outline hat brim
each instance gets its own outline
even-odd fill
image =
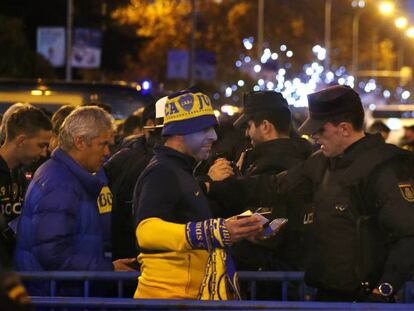
[[[249,118],[247,114],[246,116],[246,113],[242,113],[240,116],[233,124],[234,127],[240,129],[246,126],[248,122]]]
[[[304,123],[299,127],[298,131],[300,135],[311,135],[315,133],[321,129],[328,121],[324,119],[321,120],[313,119],[309,117],[304,121]]]
[[[154,125],[144,126],[143,129],[149,130],[153,130],[161,128],[163,128],[164,124],[163,123],[164,119],[163,117],[159,117],[155,119],[155,123]]]

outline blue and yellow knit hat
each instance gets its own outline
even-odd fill
[[[185,135],[195,133],[216,125],[217,121],[214,112],[210,98],[195,88],[191,88],[176,93],[169,96],[165,105],[164,126],[162,132],[162,136]]]

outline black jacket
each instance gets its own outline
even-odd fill
[[[20,215],[24,192],[26,188],[26,183],[23,175],[17,171],[11,174],[4,159],[0,157],[0,180],[1,202],[2,212],[0,215],[0,310],[5,311],[28,311],[32,309],[27,300],[27,294],[21,283],[20,279],[15,273],[11,272],[12,260],[15,244],[14,234],[10,229],[6,220],[6,215],[8,222]],[[16,178],[12,179],[12,175],[16,177],[16,173],[22,179],[18,185],[13,187],[13,182]],[[13,298],[9,293],[14,290],[19,290],[21,294]],[[15,194],[13,196],[13,189]]]
[[[312,147],[310,143],[304,139],[300,138],[281,138],[261,143],[253,148],[246,151],[245,159],[241,171],[244,176],[253,176],[251,175],[278,173],[288,169],[308,158],[312,152]]]
[[[135,229],[133,223],[133,214],[132,207],[133,191],[139,176],[147,165],[154,154],[152,147],[146,140],[144,136],[142,136],[130,141],[123,146],[121,150],[111,157],[104,167],[109,180],[109,186],[113,195],[112,210],[112,251],[113,259],[127,258],[136,257],[138,253],[136,248],[135,235]]]
[[[306,211],[304,219],[309,228],[309,264],[306,274],[306,281],[317,288],[352,291],[357,290],[362,282],[369,282],[372,288],[383,282],[391,283],[397,290],[414,272],[414,185],[412,181],[414,176],[414,158],[411,154],[392,145],[385,144],[379,135],[368,135],[348,148],[342,156],[328,160],[320,154],[317,155],[301,168],[297,168],[292,176],[298,173],[307,179],[308,186],[298,186],[313,188],[312,202],[314,207]],[[297,186],[288,191],[293,191]]]
[[[13,220],[17,218],[21,214],[22,206],[28,183],[24,175],[22,170],[18,168],[10,170],[5,161],[1,156],[0,158],[0,212],[3,216],[4,226],[0,231],[0,243],[3,244],[4,248],[8,255],[12,258],[16,242],[14,233],[8,225]]]
[[[269,207],[280,206],[280,204],[274,200],[274,196],[272,191],[261,191],[259,187],[240,192],[238,187],[232,187],[233,183],[238,185],[239,181],[251,176],[262,175],[274,175],[284,171],[302,162],[310,156],[312,149],[311,144],[306,140],[299,138],[290,138],[286,139],[279,139],[273,140],[263,143],[248,151],[242,169],[243,177],[233,177],[229,178],[223,183],[213,183],[213,189],[215,185],[220,184],[222,191],[211,191],[209,195],[210,199],[216,200],[225,215],[235,215],[248,209],[253,209],[256,207]],[[269,187],[268,183],[265,187]],[[250,194],[250,199],[247,198]]]
[[[299,202],[288,202],[276,205],[272,200],[272,196],[261,195],[258,192],[257,197],[256,207],[249,207],[252,209],[259,207],[268,207],[273,208],[273,214],[270,218],[285,217],[289,218],[289,224],[274,238],[260,244],[255,244],[245,241],[237,244],[233,247],[234,255],[239,270],[269,270],[288,271],[302,269],[302,225],[297,220],[300,218],[294,213],[298,213],[298,206],[303,205]],[[300,138],[281,138],[262,143],[247,151],[242,168],[242,174],[245,176],[252,176],[260,174],[276,174],[286,170],[304,161],[311,155],[312,147],[308,141]],[[249,206],[237,205],[242,208],[247,209]],[[222,204],[226,204],[223,199]],[[255,256],[250,255],[254,252]]]
[[[264,192],[273,196],[275,201],[280,201],[288,196],[299,197],[306,203],[303,207],[303,222],[308,228],[309,264],[306,270],[306,281],[312,286],[327,290],[356,291],[362,282],[368,281],[374,287],[383,282],[391,283],[397,291],[414,273],[414,159],[411,153],[385,143],[380,135],[368,135],[352,145],[339,157],[328,159],[319,151],[302,163],[279,176],[264,176],[230,182],[213,183],[210,188],[211,196],[237,188],[244,200],[254,202],[256,192]]]

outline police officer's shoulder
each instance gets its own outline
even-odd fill
[[[410,152],[405,150],[399,149],[395,154],[395,155],[391,157],[382,163],[377,169],[380,172],[387,169],[393,171],[398,179],[410,178],[414,178],[414,155]]]
[[[318,150],[314,152],[309,156],[309,157],[306,162],[310,165],[320,162],[322,162],[326,161],[326,157],[323,154],[322,150]]]
[[[390,188],[399,187],[406,185],[412,189],[413,185],[411,181],[414,179],[414,155],[393,145],[387,145],[382,151],[381,155],[384,160],[373,167],[364,177],[368,187],[369,192],[373,191],[376,195],[380,195],[388,193]],[[414,189],[413,191],[413,197],[414,195]]]
[[[326,169],[328,164],[328,160],[323,154],[320,150],[313,153],[310,157],[291,168],[286,172],[288,172],[286,178],[282,178],[290,181],[287,183],[295,184],[303,181],[303,179],[313,182],[317,182],[321,180]],[[282,176],[280,173],[278,176]]]
[[[295,146],[296,150],[302,154],[307,158],[313,154],[315,153],[312,144],[307,140],[303,138],[299,137],[293,137],[289,139],[291,140],[293,145]],[[321,153],[319,149],[318,151]]]

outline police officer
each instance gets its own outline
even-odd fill
[[[266,173],[278,173],[285,170],[307,158],[312,153],[311,144],[302,138],[290,137],[291,123],[291,113],[288,107],[287,101],[283,98],[282,94],[272,91],[259,91],[257,92],[249,92],[244,97],[244,113],[235,121],[234,126],[245,129],[245,134],[249,138],[253,148],[249,148],[242,156],[238,164],[244,176]]]
[[[400,142],[401,148],[402,148],[409,151],[414,152],[414,125],[409,125],[411,126],[405,126],[404,129],[404,134],[401,140],[401,144]]]
[[[238,175],[234,171],[227,173],[232,169],[230,162],[220,158],[210,167],[209,174],[212,180],[218,180],[226,174],[231,175],[252,176],[260,174],[275,174],[284,171],[308,158],[312,151],[312,147],[310,143],[304,139],[291,136],[292,129],[291,116],[287,101],[283,98],[282,94],[272,91],[253,91],[245,94],[243,100],[244,109],[242,115],[234,122],[234,126],[239,129],[244,129],[245,135],[250,141],[250,147],[243,151],[237,163]],[[239,200],[235,201],[239,194],[237,193],[228,193],[221,198],[217,198],[219,202],[227,211],[230,210],[234,213],[241,213],[246,207],[245,202]],[[270,198],[257,192],[258,197],[257,202],[258,206],[271,206]],[[236,196],[231,200],[227,200],[228,196]],[[218,175],[220,178],[213,178]]]
[[[363,130],[364,113],[359,95],[348,86],[334,86],[313,94],[309,95],[309,117],[298,131],[310,135],[320,146],[320,150],[304,162],[275,178],[258,178],[249,182],[241,182],[237,185],[247,190],[272,192],[277,200],[281,200],[283,195],[302,196],[306,202],[311,202],[302,221],[308,229],[309,261],[304,280],[310,285],[318,289],[317,299],[323,301],[392,301],[395,294],[413,274],[414,260],[414,194],[413,181],[414,171],[412,154],[393,145],[386,144],[380,135],[366,135]],[[211,183],[210,193],[220,192],[223,188],[220,183]],[[251,200],[255,197],[247,193],[244,199]]]
[[[277,174],[290,168],[308,158],[312,152],[312,145],[304,139],[297,137],[290,137],[291,126],[291,114],[287,102],[280,93],[272,91],[248,92],[244,98],[244,112],[235,123],[235,127],[244,127],[246,136],[250,139],[253,148],[247,149],[242,155],[238,163],[242,176],[252,176],[260,174]],[[281,217],[289,217],[290,221],[284,230],[276,237],[268,241],[254,244],[248,241],[243,241],[234,246],[235,258],[239,270],[265,270],[290,271],[303,269],[301,264],[302,254],[301,242],[302,236],[301,231],[302,225],[297,221],[298,217],[291,215],[287,216],[288,211],[290,215],[297,213],[301,204],[297,202],[290,202],[290,208],[279,206],[275,210],[272,218]],[[259,299],[275,299],[277,291],[273,288],[275,284],[257,284],[262,286],[257,294]],[[260,198],[257,206],[266,207],[271,207],[273,203],[265,198]],[[257,256],[251,256],[253,251]],[[225,204],[225,197],[221,204]]]

